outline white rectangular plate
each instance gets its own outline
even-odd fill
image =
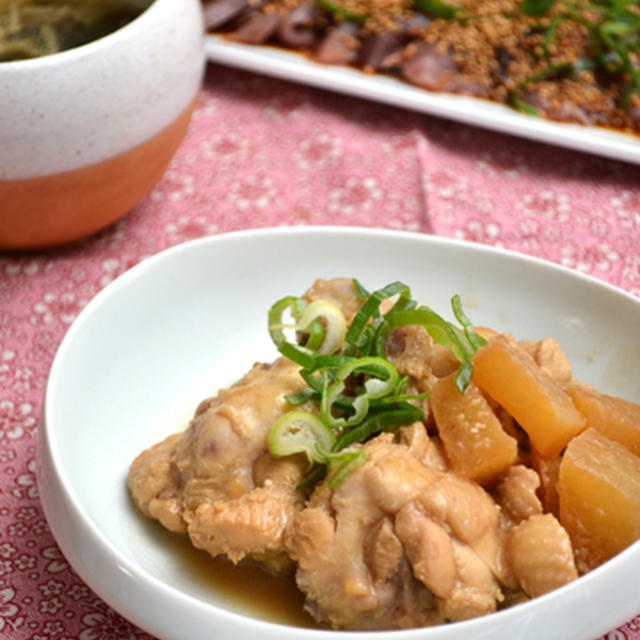
[[[246,45],[232,42],[221,36],[208,34],[205,43],[208,59],[214,62],[350,95],[368,99],[505,133],[619,160],[640,164],[640,136],[633,136],[600,128],[552,122],[520,113],[507,107],[481,99],[442,93],[435,93],[414,87],[392,77],[368,74],[352,68],[319,64],[297,53],[267,46]]]

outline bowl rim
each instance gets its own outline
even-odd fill
[[[352,226],[328,226],[287,226],[258,228],[227,232],[195,239],[165,249],[144,259],[116,278],[95,295],[76,317],[58,346],[47,380],[42,407],[42,416],[38,439],[38,474],[43,465],[50,463],[59,483],[60,496],[73,511],[85,530],[99,546],[99,552],[114,563],[114,574],[122,573],[133,591],[153,589],[153,596],[167,603],[181,600],[196,617],[207,618],[213,608],[221,619],[234,623],[240,632],[262,633],[265,638],[320,640],[416,640],[421,637],[430,640],[458,640],[469,637],[488,640],[496,624],[505,623],[528,612],[535,614],[536,610],[555,600],[560,592],[569,594],[586,586],[586,582],[606,582],[610,574],[622,569],[630,556],[640,566],[640,541],[634,544],[601,566],[562,588],[529,601],[482,617],[441,626],[389,631],[339,631],[324,629],[308,629],[262,620],[205,602],[170,585],[148,572],[123,554],[100,530],[89,515],[64,468],[49,416],[55,399],[55,389],[66,352],[72,347],[75,335],[86,320],[99,310],[104,301],[115,295],[132,281],[142,278],[158,264],[203,245],[245,238],[267,239],[274,235],[295,235],[349,234],[354,237],[401,238],[491,255],[524,262],[575,278],[630,299],[636,304],[640,304],[637,297],[621,288],[599,279],[545,259],[511,250],[459,239],[414,232]],[[75,568],[86,583],[113,608],[121,612],[112,594],[104,591],[93,576]],[[161,628],[153,628],[149,617],[135,618],[127,611],[121,615],[162,639],[174,640],[174,635],[163,635]],[[74,551],[59,536],[58,531],[51,527],[54,537],[65,554],[74,555]],[[636,610],[627,606],[627,615],[614,624],[623,624]],[[594,629],[594,634],[610,631],[609,623],[602,630]],[[47,507],[43,501],[45,514],[51,523]],[[274,635],[264,635],[268,630]]]
[[[99,55],[105,47],[115,46],[124,39],[128,41],[131,32],[144,30],[150,14],[154,18],[158,6],[169,4],[172,0],[148,0],[148,4],[131,20],[124,25],[102,36],[80,45],[50,54],[36,56],[31,58],[16,60],[0,61],[0,76],[5,72],[27,71],[33,68],[47,67],[71,63],[78,58],[84,58],[91,55]]]

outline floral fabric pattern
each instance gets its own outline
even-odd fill
[[[374,227],[442,235],[522,251],[587,273],[640,296],[640,167],[548,146],[398,109],[217,66],[211,64],[187,137],[163,177],[149,196],[123,220],[91,238],[60,249],[40,252],[0,254],[0,637],[21,640],[154,640],[103,603],[69,566],[50,533],[39,502],[35,471],[35,454],[40,410],[48,371],[60,341],[79,312],[105,286],[145,257],[187,240],[228,231],[280,225],[341,225]],[[640,640],[640,615],[605,636],[603,640]]]

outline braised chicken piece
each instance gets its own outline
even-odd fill
[[[318,300],[326,300],[332,303],[340,309],[345,317],[347,324],[350,324],[361,306],[363,301],[357,293],[354,287],[352,278],[334,278],[329,280],[323,279],[317,279],[305,293],[302,298],[308,303]]]
[[[571,365],[556,340],[548,337],[538,341],[519,341],[519,345],[532,356],[540,368],[555,381],[561,383],[569,383],[573,378]]]
[[[488,494],[477,485],[421,463],[407,445],[394,443],[392,434],[384,434],[365,444],[366,462],[333,491],[324,486],[317,488],[304,510],[298,513],[287,537],[287,547],[298,566],[296,577],[298,585],[307,597],[306,608],[319,620],[335,628],[350,629],[386,629],[424,626],[450,620],[460,620],[492,612],[503,597],[495,573],[497,565],[499,510]]]
[[[532,492],[531,478],[521,466],[503,482],[502,497],[512,505],[512,519],[501,517],[501,508],[481,486],[442,469],[442,458],[423,455],[438,448],[423,428],[422,445],[416,446],[416,433],[401,435],[398,443],[391,434],[380,435],[363,446],[367,460],[334,491],[323,485],[317,488],[287,533],[286,546],[297,566],[296,581],[306,596],[306,609],[320,622],[337,629],[388,629],[409,628],[468,619],[493,612],[509,597],[534,597],[573,581],[577,576],[569,537],[553,515],[542,514]],[[419,428],[413,424],[408,430],[413,433]]]
[[[284,395],[298,391],[304,383],[298,374],[299,367],[282,357],[271,365],[256,364],[247,375],[229,389],[221,391],[215,398],[202,402],[184,433],[172,436],[142,453],[132,463],[128,478],[128,486],[135,503],[143,513],[155,519],[172,531],[188,533],[194,545],[214,555],[225,555],[234,562],[247,558],[263,562],[274,571],[286,570],[290,564],[283,545],[284,533],[291,523],[296,510],[302,507],[302,495],[294,489],[301,477],[304,466],[294,459],[275,459],[265,456],[267,435],[272,424],[289,409]]]
[[[394,331],[386,345],[388,358],[396,367],[401,374],[410,376],[417,388],[426,388],[439,377],[443,377],[455,371],[458,367],[459,363],[450,350],[435,343],[424,328],[419,326],[406,326]]]
[[[534,470],[521,464],[511,466],[504,474],[495,491],[497,501],[501,508],[503,517],[510,523],[518,524],[534,514],[539,514],[543,512],[542,505],[537,493],[541,483],[540,478]]]
[[[578,574],[574,560],[574,555],[569,535],[552,514],[539,514],[532,515],[510,531],[506,541],[506,554],[507,560],[521,588],[528,597],[535,597],[547,593],[577,579]]]
[[[430,393],[433,385],[438,379],[455,371],[459,364],[455,357],[450,350],[435,343],[424,328],[420,326],[407,326],[395,330],[391,335],[386,346],[388,360],[394,365],[401,376],[407,376],[409,380],[407,389],[410,393],[419,394]],[[429,401],[425,399],[417,403],[423,411],[425,423],[429,421],[431,413]]]
[[[284,534],[290,526],[296,511],[303,507],[303,495],[295,489],[305,470],[304,462],[295,458],[275,459],[267,451],[267,437],[272,424],[292,407],[285,400],[286,395],[300,390],[305,384],[299,374],[299,365],[281,357],[272,364],[257,364],[236,384],[201,403],[184,433],[172,435],[139,455],[132,463],[127,481],[134,503],[146,515],[157,520],[170,531],[188,533],[194,545],[215,556],[222,555],[237,563],[245,558],[262,563],[271,571],[280,572],[290,569],[291,563],[284,549]],[[330,299],[351,320],[361,303],[350,279],[318,280],[305,294],[305,300]]]

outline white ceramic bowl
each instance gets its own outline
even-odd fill
[[[478,619],[439,627],[400,632],[348,633],[308,629],[268,622],[233,601],[223,587],[213,585],[174,551],[173,536],[141,516],[132,507],[124,484],[129,463],[141,450],[182,427],[200,400],[241,375],[256,360],[272,359],[276,354],[266,334],[266,310],[275,299],[304,291],[316,277],[355,276],[372,290],[398,278],[411,286],[415,298],[448,315],[450,295],[459,292],[472,321],[530,339],[553,336],[560,342],[573,364],[576,377],[604,391],[640,402],[640,300],[605,284],[542,261],[482,246],[422,235],[374,230],[299,227],[252,231],[210,237],[176,247],[144,261],[111,284],[91,302],[72,325],[55,358],[47,386],[38,453],[38,482],[48,521],[64,553],[82,578],[117,611],[163,640],[289,639],[306,640],[589,640],[607,632],[640,612],[640,543],[574,583],[531,602]]]
[[[92,233],[127,213],[156,183],[185,134],[200,84],[205,62],[202,18],[199,0],[131,0],[145,10],[132,22],[103,38],[57,54],[19,61],[0,62],[0,92],[2,108],[0,123],[0,249],[33,248],[62,243]]]

